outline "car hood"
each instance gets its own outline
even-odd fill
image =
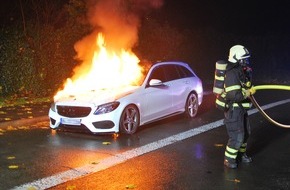
[[[97,104],[97,105],[110,102],[115,101],[123,97],[133,93],[141,86],[129,86],[127,87],[110,89],[106,89],[94,90],[76,94],[73,94],[65,96],[60,97],[56,102],[56,103],[61,104],[86,104],[90,103]]]

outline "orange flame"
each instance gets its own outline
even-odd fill
[[[62,90],[57,92],[57,93],[54,97],[55,102],[62,97],[66,97],[72,95],[78,95],[78,94],[94,90],[107,89],[114,89],[138,84],[142,78],[142,68],[138,64],[140,60],[138,58],[135,54],[130,51],[126,51],[122,48],[119,53],[115,51],[107,49],[105,42],[105,39],[101,32],[97,34],[96,44],[99,50],[95,50],[92,60],[92,65],[90,71],[82,71],[82,73],[76,73],[78,77],[75,79],[68,78]]]

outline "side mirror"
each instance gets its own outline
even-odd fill
[[[149,86],[158,86],[163,85],[163,82],[161,80],[157,79],[151,79],[149,82]]]

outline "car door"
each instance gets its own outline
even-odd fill
[[[143,120],[145,122],[151,121],[167,115],[171,113],[172,101],[172,93],[170,84],[167,80],[164,69],[164,65],[161,65],[153,69],[149,77],[148,76],[147,84],[144,91],[145,91],[144,95],[143,100],[146,103],[142,106],[144,106],[142,110]],[[150,86],[149,83],[151,79],[157,79],[163,82],[161,83],[163,84],[152,86]]]
[[[188,91],[188,87],[189,83],[188,79],[184,78],[180,73],[178,69],[179,65],[170,64],[172,65],[167,65],[165,71],[166,69],[166,76],[167,74],[168,81],[170,84],[171,91],[172,101],[171,113],[174,113],[179,112],[184,109],[187,96],[189,92]]]

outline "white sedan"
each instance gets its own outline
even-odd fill
[[[203,98],[203,89],[201,80],[186,63],[180,62],[159,62],[151,66],[143,82],[140,86],[130,86],[122,89],[122,91],[118,90],[118,94],[114,89],[87,92],[82,96],[70,96],[53,103],[49,111],[50,125],[51,129],[59,129],[68,127],[78,129],[82,128],[87,129],[92,133],[98,134],[103,133],[119,133],[132,134],[136,132],[139,126],[171,116],[183,113],[188,117],[193,118],[196,116],[198,109],[202,102]]]

